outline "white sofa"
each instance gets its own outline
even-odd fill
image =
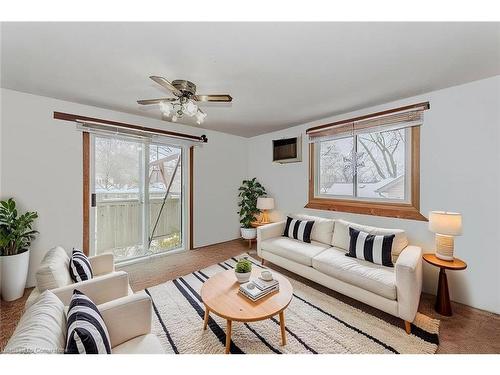
[[[152,311],[151,299],[145,292],[141,292],[116,299],[97,306],[102,316],[109,333],[112,354],[161,354],[165,353],[157,336],[151,333]],[[4,349],[4,353],[24,353],[59,354],[64,352],[66,341],[66,308],[60,297],[50,291],[46,291],[39,296],[26,311],[20,320],[13,335]]]
[[[93,279],[75,283],[70,277],[69,266],[70,259],[67,252],[64,248],[58,246],[49,250],[43,259],[36,273],[36,286],[26,301],[25,308],[27,308],[46,290],[51,290],[61,298],[64,304],[68,304],[74,289],[78,289],[84,293],[92,296],[95,303],[99,304],[113,300],[117,295],[121,297],[128,294],[133,294],[128,282],[128,274],[123,271],[115,271],[113,254],[109,253],[91,257],[89,257],[93,272]]]
[[[410,324],[414,319],[419,305],[422,283],[422,252],[420,247],[409,246],[405,231],[397,229],[388,229],[365,226],[341,220],[326,219],[308,215],[288,215],[295,218],[315,221],[311,235],[311,243],[306,243],[283,236],[286,220],[259,227],[257,231],[257,253],[262,259],[270,262],[336,291],[405,320],[406,331],[410,333]],[[345,256],[349,246],[349,227],[375,234],[395,234],[392,251],[394,268],[379,265],[366,261]]]

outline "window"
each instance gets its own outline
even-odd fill
[[[410,147],[406,147],[412,136],[409,128],[382,132],[375,132],[339,139],[319,142],[317,160],[318,175],[317,196],[340,198],[351,198],[403,202],[408,202],[410,189],[411,175],[407,162],[410,158],[411,142]]]
[[[421,220],[427,220],[419,211],[419,160],[420,126],[423,122],[422,111],[428,108],[428,102],[423,105],[410,106],[345,121],[313,128],[308,130],[310,141],[310,161],[309,202],[305,207],[312,208]]]

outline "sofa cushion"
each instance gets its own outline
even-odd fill
[[[396,301],[396,282],[394,268],[386,267],[355,258],[346,257],[343,249],[331,248],[322,252],[313,258],[312,265],[318,271],[350,284],[372,292],[383,297]]]
[[[315,223],[314,221],[310,221],[295,219],[288,216],[286,222],[284,231],[283,236],[295,239],[307,243],[311,243],[311,235],[312,229]]]
[[[152,334],[148,334],[146,335],[142,335],[125,342],[122,344],[118,345],[112,349],[112,354],[163,354],[165,353],[161,344],[156,335]]]
[[[55,294],[47,290],[41,294],[38,298],[25,312],[21,318],[12,336],[4,349],[4,353],[31,353],[60,354],[64,352],[66,331],[66,317],[64,311],[64,305]]]
[[[315,222],[311,233],[311,240],[319,242],[326,244],[331,244],[334,227],[334,220],[330,219],[322,218],[314,216],[299,214],[291,215],[293,219],[294,218],[300,220],[313,221]]]
[[[59,246],[49,250],[44,257],[36,273],[36,277],[37,287],[40,292],[47,290],[65,286],[73,283],[69,273],[69,258],[64,248]]]
[[[349,227],[375,235],[389,235],[394,234],[395,236],[392,247],[392,257],[393,263],[395,263],[399,255],[404,248],[408,246],[408,241],[405,230],[399,229],[394,229],[380,228],[358,224],[339,219],[335,223],[332,241],[332,246],[348,251],[350,242]]]
[[[261,242],[261,249],[282,257],[310,267],[312,264],[312,258],[331,246],[318,242],[306,243],[285,237],[276,237],[265,240]]]
[[[372,235],[362,231],[359,231],[353,228],[349,228],[350,236],[350,243],[349,252],[345,254],[348,256],[364,260],[377,264],[389,267],[394,267],[391,254],[392,244],[395,236],[394,234],[388,235]]]

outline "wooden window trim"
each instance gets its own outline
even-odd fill
[[[315,196],[315,175],[316,171],[315,166],[315,144],[311,143],[309,149],[309,200],[305,207],[306,208],[362,214],[424,221],[429,221],[426,217],[420,213],[420,127],[411,127],[411,134],[411,203],[402,203],[367,201],[327,198],[319,198]]]

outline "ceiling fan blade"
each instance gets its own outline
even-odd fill
[[[177,98],[159,98],[157,99],[152,99],[142,100],[138,100],[137,103],[143,105],[157,104],[161,102],[172,102],[177,100]]]
[[[195,101],[206,102],[230,102],[232,101],[232,97],[230,95],[226,94],[217,94],[213,95],[195,95],[192,97]]]
[[[163,87],[171,91],[174,95],[178,96],[182,96],[182,92],[180,91],[172,85],[169,81],[162,77],[158,76],[150,76],[150,80],[151,79]]]

